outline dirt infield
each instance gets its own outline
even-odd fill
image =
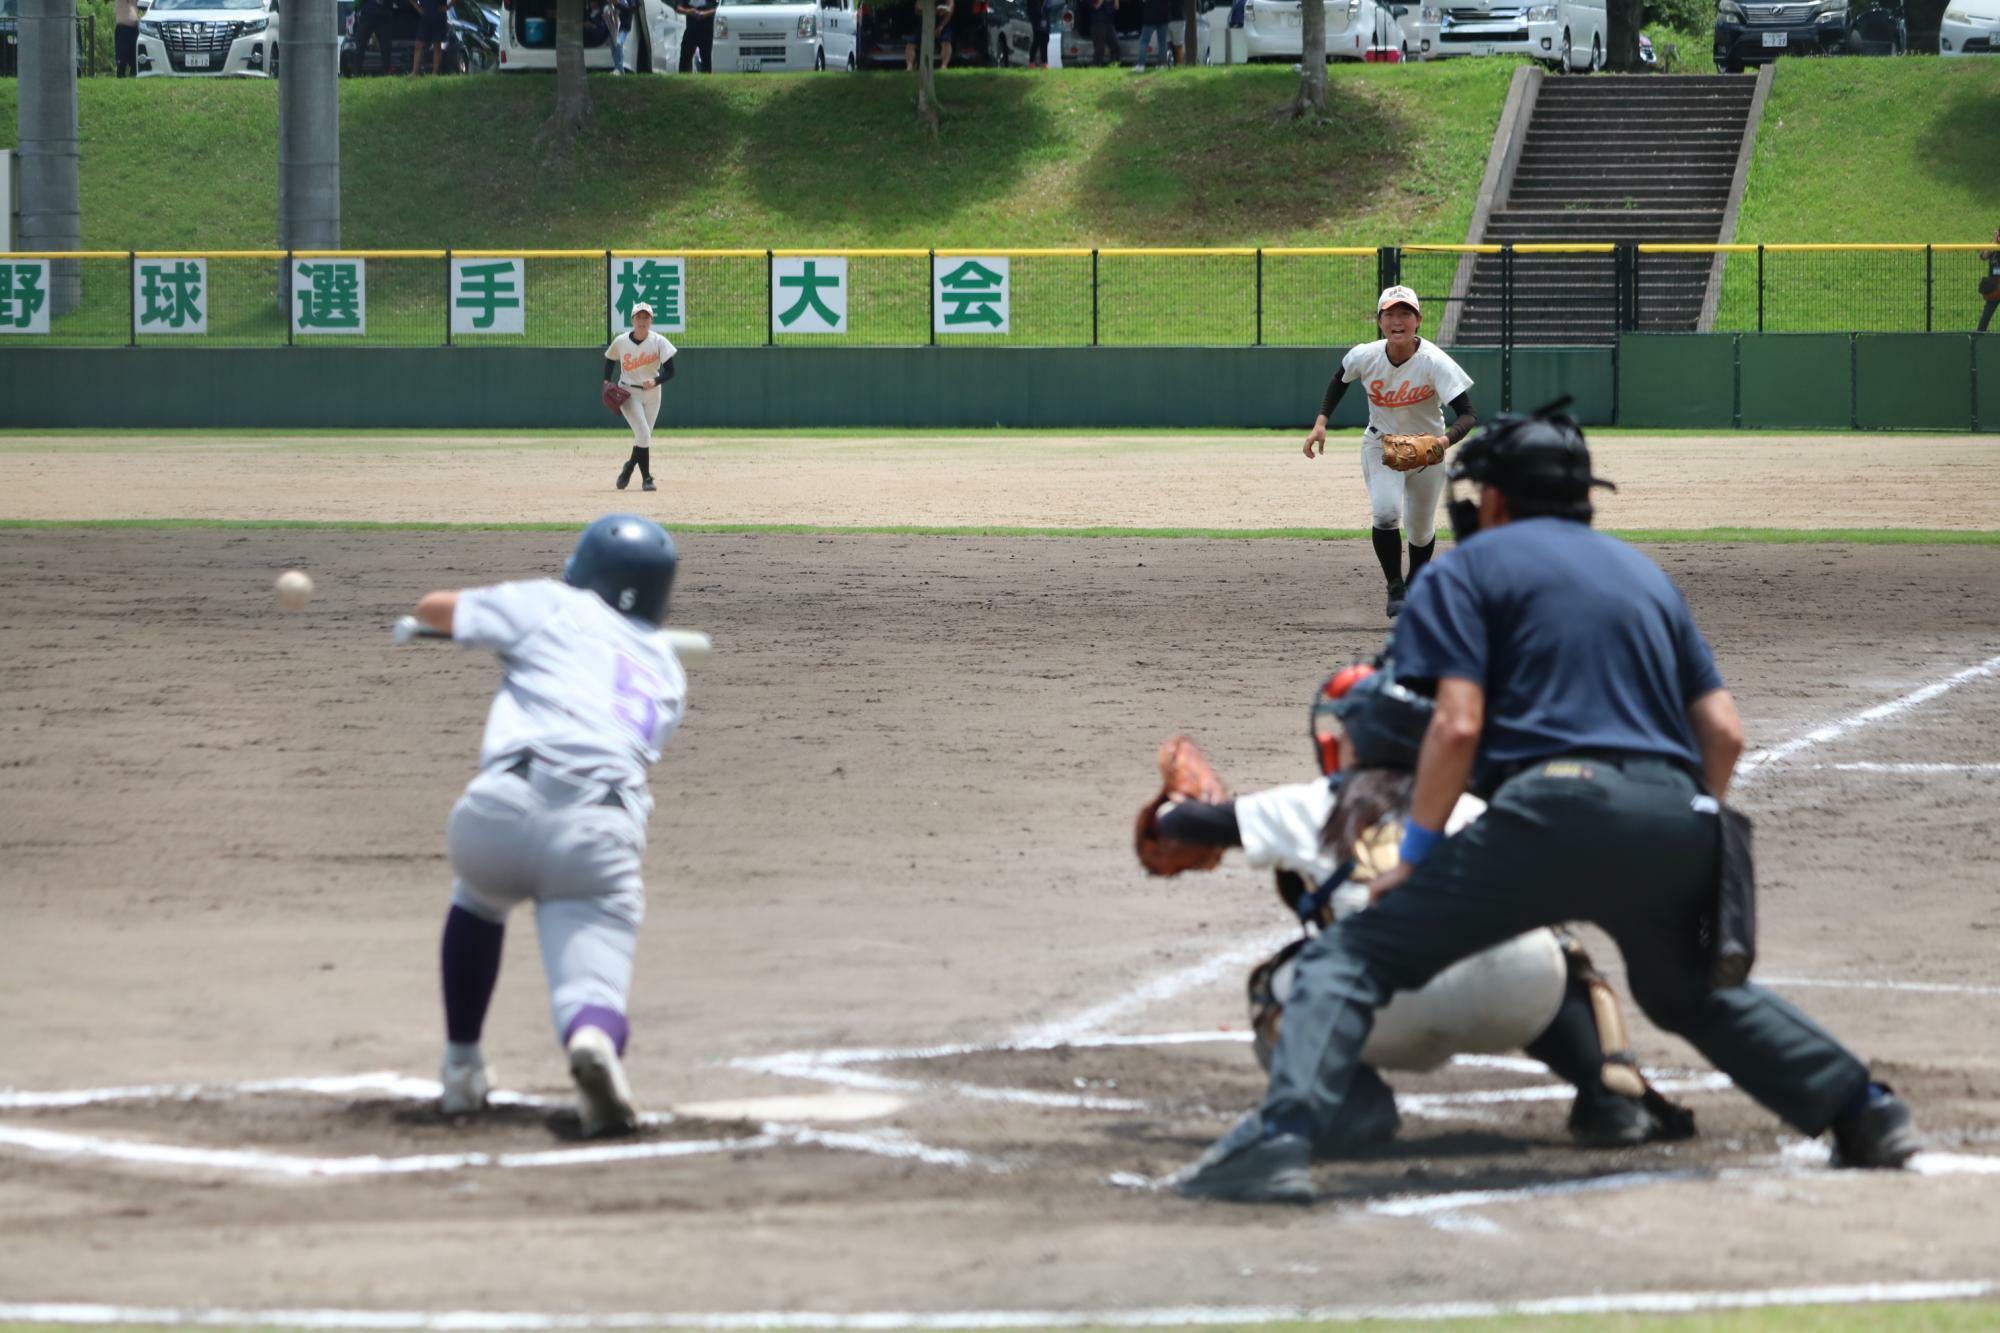
[[[1298,434],[1149,436],[949,435],[938,438],[659,437],[654,451],[661,492],[625,501],[676,523],[928,526],[1352,529],[1369,522],[1358,482],[1358,434],[1337,434],[1326,457],[1308,463],[1300,454]],[[71,437],[0,436],[0,491],[10,518],[212,518],[437,522],[585,521],[603,510],[630,435],[609,429],[597,436],[388,436]],[[1599,496],[1603,523],[1625,530],[1710,527],[2000,529],[2000,436],[1883,435],[1660,437],[1605,433],[1593,438],[1600,471],[1622,488]]]
[[[1841,1175],[1635,1015],[1640,1054],[1682,1087],[1703,1128],[1694,1144],[1594,1155],[1568,1146],[1560,1091],[1530,1069],[1488,1061],[1395,1080],[1409,1101],[1403,1141],[1374,1159],[1319,1171],[1329,1201],[1305,1213],[1189,1205],[1142,1186],[1197,1153],[1259,1090],[1242,1032],[1241,972],[1285,932],[1269,883],[1239,865],[1161,885],[1138,875],[1126,844],[1160,734],[1193,731],[1240,790],[1304,776],[1303,701],[1324,668],[1374,650],[1384,625],[1364,543],[688,535],[674,618],[713,633],[719,652],[694,678],[689,722],[658,771],[630,1068],[649,1107],[863,1090],[900,1104],[860,1120],[829,1100],[775,1114],[707,1108],[591,1159],[538,1102],[471,1124],[439,1122],[412,1083],[330,1076],[431,1076],[439,1050],[434,949],[447,889],[441,821],[471,768],[494,667],[443,645],[391,648],[385,626],[427,588],[553,570],[564,534],[0,531],[0,861],[7,883],[0,974],[0,1299],[190,1306],[552,1311],[928,1311],[1377,1304],[1988,1276],[2000,1206],[2000,1054],[1995,1053],[1993,735],[2000,726],[2000,556],[1989,548],[1682,546],[1653,551],[1685,587],[1762,748],[1853,721],[1757,770],[1744,798],[1760,819],[1768,977],[1868,1054],[1920,1109],[1931,1175]],[[274,494],[251,481],[161,503],[125,463],[116,496],[80,490],[99,463],[12,451],[0,468],[64,466],[62,511],[379,513],[380,478]],[[487,1046],[507,1088],[563,1096],[526,918],[513,929]],[[478,517],[513,502],[429,480],[426,517]],[[313,570],[322,594],[303,614],[274,611],[269,580],[290,565]],[[134,1090],[97,1099],[22,1096],[106,1087]],[[550,500],[556,518],[598,507],[580,495]],[[1951,687],[1873,716],[1864,712],[1945,681]]]

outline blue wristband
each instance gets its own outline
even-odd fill
[[[1404,833],[1399,846],[1399,858],[1403,863],[1414,866],[1422,861],[1445,838],[1443,833],[1429,829],[1412,821],[1406,822]]]

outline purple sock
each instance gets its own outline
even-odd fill
[[[477,1044],[501,966],[504,926],[484,919],[455,904],[447,914],[441,946],[441,972],[448,1041],[463,1044]]]
[[[611,1038],[617,1053],[622,1056],[626,1046],[629,1033],[629,1025],[626,1016],[606,1006],[587,1005],[580,1009],[570,1022],[562,1035],[565,1046],[581,1027],[595,1027],[606,1033]]]

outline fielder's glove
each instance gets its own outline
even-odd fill
[[[607,381],[603,385],[601,396],[604,405],[615,414],[621,412],[623,406],[631,397],[630,391],[616,383]]]
[[[1431,435],[1386,434],[1381,437],[1383,463],[1392,470],[1407,472],[1442,462],[1450,442],[1443,436]]]
[[[1230,799],[1225,788],[1196,744],[1183,734],[1165,740],[1157,754],[1163,789],[1140,809],[1135,827],[1135,849],[1141,865],[1153,876],[1173,876],[1185,870],[1208,870],[1220,865],[1224,848],[1196,845],[1160,836],[1156,817],[1163,806],[1189,799],[1218,804]]]

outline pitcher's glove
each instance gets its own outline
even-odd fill
[[[1437,464],[1443,461],[1449,442],[1444,436],[1430,435],[1386,434],[1381,437],[1383,463],[1390,469],[1405,472]]]
[[[1157,814],[1165,805],[1191,799],[1216,804],[1229,800],[1226,789],[1197,745],[1183,734],[1166,740],[1157,751],[1163,790],[1143,806],[1136,821],[1135,848],[1140,864],[1153,876],[1173,876],[1185,870],[1208,870],[1220,865],[1224,848],[1196,845],[1160,836],[1157,827]]]
[[[624,405],[631,397],[630,391],[615,382],[604,382],[601,394],[601,398],[605,406],[614,413],[620,413]]]

